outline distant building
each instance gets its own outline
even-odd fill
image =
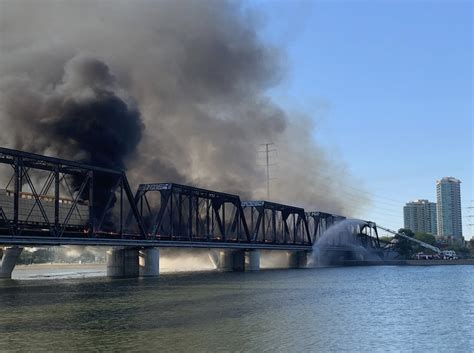
[[[404,207],[404,228],[412,230],[414,233],[421,232],[425,233],[429,233],[433,235],[437,235],[437,230],[436,203],[430,202],[427,200],[417,200],[407,203]]]
[[[458,240],[462,239],[462,221],[461,206],[460,185],[461,181],[452,177],[445,177],[436,182],[437,204],[437,223],[438,235],[446,237],[452,237]]]

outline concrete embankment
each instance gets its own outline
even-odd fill
[[[398,260],[376,261],[344,261],[336,264],[342,266],[425,266],[448,265],[474,265],[474,259],[460,259],[456,260]]]
[[[406,260],[406,265],[422,266],[429,265],[474,265],[474,259],[459,259],[457,260]]]

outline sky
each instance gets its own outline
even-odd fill
[[[464,237],[470,239],[474,234],[474,227],[468,227],[468,223],[474,223],[473,209],[467,208],[474,205],[473,174],[473,138],[474,132],[472,108],[473,94],[473,1],[404,1],[398,0],[362,1],[262,1],[249,1],[249,6],[259,10],[261,27],[260,36],[273,45],[283,49],[285,74],[283,81],[268,93],[288,109],[309,115],[317,127],[314,133],[315,140],[326,148],[335,159],[342,160],[354,181],[349,185],[341,185],[341,191],[347,195],[348,202],[358,203],[357,196],[363,189],[371,198],[371,203],[359,208],[356,217],[373,220],[395,230],[403,226],[403,203],[416,199],[436,200],[435,181],[445,176],[454,176],[462,181],[461,188]]]

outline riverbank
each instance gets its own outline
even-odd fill
[[[41,264],[19,265],[15,265],[15,270],[23,270],[35,268],[50,269],[64,269],[75,268],[90,269],[101,268],[101,267],[105,268],[106,264],[104,263],[89,263],[85,264],[71,263],[41,263]]]
[[[43,264],[17,265],[12,274],[12,279],[30,279],[53,278],[57,279],[60,278],[75,278],[98,277],[102,277],[106,275],[106,264],[94,263],[90,264],[66,263],[45,263]]]
[[[342,266],[403,266],[428,266],[451,265],[474,265],[474,259],[467,259],[447,260],[443,260],[397,260],[375,261],[346,261],[336,264]]]
[[[44,263],[46,264],[17,265],[13,271],[12,278],[21,280],[32,279],[56,279],[102,277],[106,276],[106,263],[81,264],[75,263]],[[378,261],[347,261],[331,264],[330,267],[359,266],[433,266],[456,265],[474,265],[474,259],[459,259],[457,260],[400,260]],[[165,267],[160,269],[160,273],[187,272],[199,272],[204,270],[190,267],[185,270],[176,268]],[[210,269],[204,269],[207,271]]]
[[[446,260],[436,260],[432,259],[434,260],[405,260],[406,264],[406,265],[419,266],[441,265],[474,265],[474,259],[468,259]]]

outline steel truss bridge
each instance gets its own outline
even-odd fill
[[[265,201],[243,201],[236,195],[172,183],[141,184],[134,195],[124,172],[6,148],[0,149],[0,192],[0,244],[26,246],[79,245],[156,247],[185,247],[255,249],[309,251],[325,230],[346,217],[317,211],[306,212],[303,208]],[[369,247],[380,247],[375,222],[365,222],[355,232]]]

